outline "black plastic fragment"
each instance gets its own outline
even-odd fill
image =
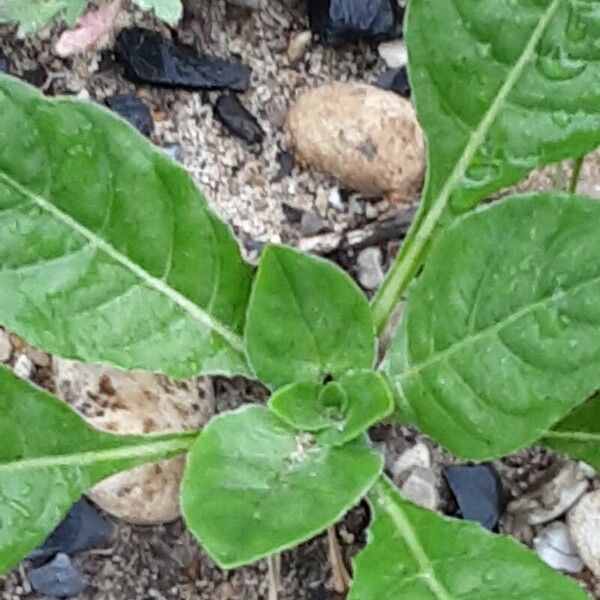
[[[40,564],[58,553],[62,553],[72,555],[92,549],[105,548],[111,544],[113,536],[113,525],[103,517],[92,504],[85,500],[81,500],[73,506],[68,514],[49,536],[43,544],[29,554],[28,558],[34,561],[34,564]]]
[[[488,463],[476,465],[459,465],[443,468],[443,474],[449,485],[456,499],[462,518],[478,522],[484,527],[492,531],[496,526],[503,511],[503,491],[501,479],[494,467]]]
[[[234,135],[251,144],[263,142],[264,132],[256,119],[242,104],[238,97],[232,94],[223,94],[217,100],[215,106],[215,117]]]
[[[376,85],[381,88],[389,91],[393,91],[403,97],[408,98],[411,96],[411,90],[406,66],[395,69],[391,69],[383,73],[376,81]]]
[[[126,120],[145,136],[150,136],[153,129],[153,119],[149,107],[138,98],[136,96],[126,94],[108,97],[105,101],[109,108]]]
[[[181,88],[195,90],[230,90],[240,92],[246,91],[249,87],[250,75],[249,69],[241,63],[228,61],[217,57],[198,54],[193,48],[186,46],[177,46],[157,33],[146,29],[136,27],[121,31],[117,39],[115,48],[117,59],[124,67],[126,77],[133,81],[171,88]]]
[[[311,30],[319,35],[323,44],[331,46],[340,46],[346,43],[361,40],[379,41],[401,36],[403,11],[399,8],[397,0],[307,0],[307,9]]]
[[[88,583],[73,566],[67,554],[59,553],[52,561],[41,567],[31,570],[28,574],[28,580],[34,590],[39,593],[44,595],[62,598],[76,595],[82,592],[86,588]]]

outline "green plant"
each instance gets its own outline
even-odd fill
[[[418,113],[429,143],[428,172],[420,210],[398,256],[372,306],[348,276],[333,264],[278,245],[265,248],[256,273],[243,261],[231,233],[208,208],[185,173],[120,120],[99,107],[64,98],[49,100],[9,76],[0,81],[0,323],[31,343],[59,355],[183,377],[204,373],[239,374],[258,378],[273,391],[268,406],[249,406],[217,416],[198,434],[122,437],[96,432],[56,399],[0,369],[0,571],[11,567],[50,532],[71,505],[92,484],[116,471],[187,451],[181,506],[188,526],[219,565],[230,568],[279,552],[325,530],[366,494],[373,513],[368,545],[357,557],[351,600],[394,598],[585,598],[578,585],[547,567],[516,542],[409,504],[382,475],[382,458],[370,445],[366,432],[371,424],[391,416],[409,422],[464,459],[491,459],[538,441],[600,467],[598,399],[584,403],[600,386],[600,204],[559,191],[510,196],[477,210],[477,202],[515,183],[534,168],[591,151],[600,144],[600,14],[596,0],[410,0],[406,33],[410,54],[410,73]],[[377,365],[376,341],[405,295],[402,319],[381,365]]]
[[[47,25],[56,19],[64,19],[70,27],[74,26],[77,20],[89,3],[89,0],[0,0],[0,23],[5,22],[18,25],[20,35],[26,35]],[[181,0],[132,0],[142,9],[152,11],[160,19],[168,23],[175,24],[181,17],[183,11]]]

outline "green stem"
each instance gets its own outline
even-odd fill
[[[585,156],[580,156],[574,160],[573,165],[573,169],[569,187],[569,192],[573,194],[576,192],[580,177],[583,163]]]
[[[561,0],[552,0],[536,27],[524,49],[494,98],[441,189],[431,196],[428,184],[424,191],[420,209],[412,225],[400,251],[372,303],[373,318],[378,335],[382,333],[408,285],[422,264],[428,245],[442,215],[446,209],[452,195],[459,186],[475,155],[484,142],[489,131],[502,109],[508,97],[535,53],[535,49],[555,14],[561,4]]]

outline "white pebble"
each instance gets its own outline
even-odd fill
[[[565,524],[557,521],[549,524],[548,526],[542,529],[533,541],[534,547],[538,555],[543,561],[554,569],[570,573],[578,573],[582,570],[584,565],[577,553],[577,551],[569,535],[567,528]]]
[[[406,45],[403,40],[393,40],[380,43],[378,47],[378,52],[381,57],[389,68],[398,68],[407,64],[408,60],[408,53]]]
[[[32,375],[34,366],[32,361],[27,355],[23,354],[19,354],[16,359],[13,367],[13,371],[16,376],[25,379],[29,379]]]
[[[0,362],[6,363],[10,358],[12,352],[12,348],[9,334],[4,330],[0,330]]]

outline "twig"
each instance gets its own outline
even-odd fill
[[[331,526],[327,531],[329,559],[332,568],[333,582],[333,586],[336,593],[341,594],[345,594],[348,590],[351,579],[345,566],[340,546],[336,536],[335,527]]]
[[[568,191],[571,193],[575,193],[578,185],[582,167],[583,161],[585,157],[582,156],[577,158],[573,162],[573,169],[570,182]]]
[[[278,593],[281,588],[281,554],[270,555],[267,559],[268,569],[268,600],[278,600]]]

